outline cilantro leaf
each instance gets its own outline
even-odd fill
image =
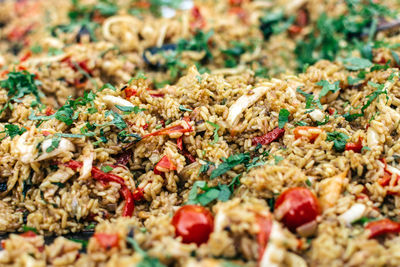
[[[370,60],[363,58],[347,58],[343,60],[344,65],[348,70],[355,71],[365,69],[373,66],[373,64]]]
[[[192,110],[184,107],[183,105],[180,105],[179,108],[180,111],[185,111],[192,112]]]
[[[127,125],[121,116],[117,113],[111,110],[107,110],[105,114],[105,117],[112,116],[112,121],[108,124],[114,125],[119,129],[121,130],[127,127]]]
[[[236,166],[240,164],[246,163],[250,161],[250,157],[249,153],[240,153],[242,154],[238,154],[232,155],[223,161],[217,168],[213,170],[211,174],[210,179],[213,179],[219,176],[224,174]]]
[[[287,123],[289,119],[290,113],[288,110],[283,108],[284,109],[280,109],[278,121],[278,125],[280,129],[282,129],[286,123]]]
[[[326,140],[329,141],[333,141],[334,143],[334,149],[339,152],[343,152],[345,150],[345,146],[349,138],[346,134],[336,131],[328,133],[327,132],[327,136]]]
[[[21,128],[17,125],[12,124],[8,124],[4,126],[4,131],[0,132],[0,133],[4,133],[7,135],[1,139],[0,140],[0,141],[4,139],[9,136],[12,140],[15,136],[23,134],[26,130],[24,127],[21,127]]]
[[[212,143],[211,141],[211,144],[214,144],[218,142],[219,138],[218,131],[220,128],[220,126],[219,125],[209,121],[205,121],[209,124],[215,128],[214,131],[214,137],[213,135],[214,139]]]
[[[107,173],[113,170],[113,168],[111,166],[107,165],[103,166],[101,166],[101,171],[105,172],[106,173]]]
[[[56,147],[57,149],[61,140],[62,139],[58,136],[57,136],[53,138],[52,137],[51,144],[46,150],[47,153],[49,153],[56,149]]]
[[[115,105],[115,107],[124,112],[130,113],[133,112],[136,114],[140,113],[141,112],[146,110],[147,109],[142,109],[137,106],[132,107],[128,106],[125,106]]]
[[[333,83],[332,84],[325,80],[322,80],[316,83],[316,84],[320,86],[322,86],[322,90],[320,91],[319,98],[320,99],[325,96],[330,92],[335,93],[340,90],[339,84],[341,83],[338,81],[337,81]]]

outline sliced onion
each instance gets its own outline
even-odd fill
[[[360,203],[355,203],[357,204],[352,205],[352,207],[342,214],[340,215],[338,219],[343,222],[349,225],[355,221],[356,221],[362,217],[366,209],[366,207],[365,205]]]

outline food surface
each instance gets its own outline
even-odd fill
[[[235,0],[223,1],[151,1],[105,0],[90,1],[0,0],[0,191],[0,266],[277,266],[400,266],[400,44],[399,2],[395,1],[330,0],[264,1]]]

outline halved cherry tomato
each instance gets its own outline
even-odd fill
[[[174,226],[176,235],[182,237],[182,243],[196,243],[198,246],[208,241],[209,237],[213,230],[213,217],[210,211],[205,208],[201,206],[193,205],[185,205],[178,210],[175,214],[172,219],[172,225]]]
[[[370,231],[368,238],[374,238],[383,235],[393,233],[399,233],[400,231],[400,223],[392,221],[389,219],[382,219],[382,220],[370,222],[364,227]]]
[[[309,189],[301,187],[297,187],[288,189],[281,194],[277,199],[275,205],[275,215],[277,219],[282,221],[291,231],[296,231],[297,228],[311,222],[315,220],[320,213],[320,207],[317,199],[313,193]]]
[[[112,247],[116,247],[118,246],[119,238],[118,234],[97,233],[96,233],[93,236],[97,241],[100,245],[102,247],[107,250],[111,249]]]
[[[295,139],[300,139],[298,138],[304,137],[308,139],[311,143],[313,143],[323,131],[323,130],[317,127],[303,126],[299,126],[295,128],[293,132],[295,137]]]

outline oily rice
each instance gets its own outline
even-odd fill
[[[50,1],[46,0],[12,1],[0,2],[0,88],[0,228],[2,243],[0,266],[399,266],[400,166],[400,97],[397,1],[353,1],[196,1],[185,7],[142,1]],[[186,206],[209,220],[185,235],[176,221]]]

